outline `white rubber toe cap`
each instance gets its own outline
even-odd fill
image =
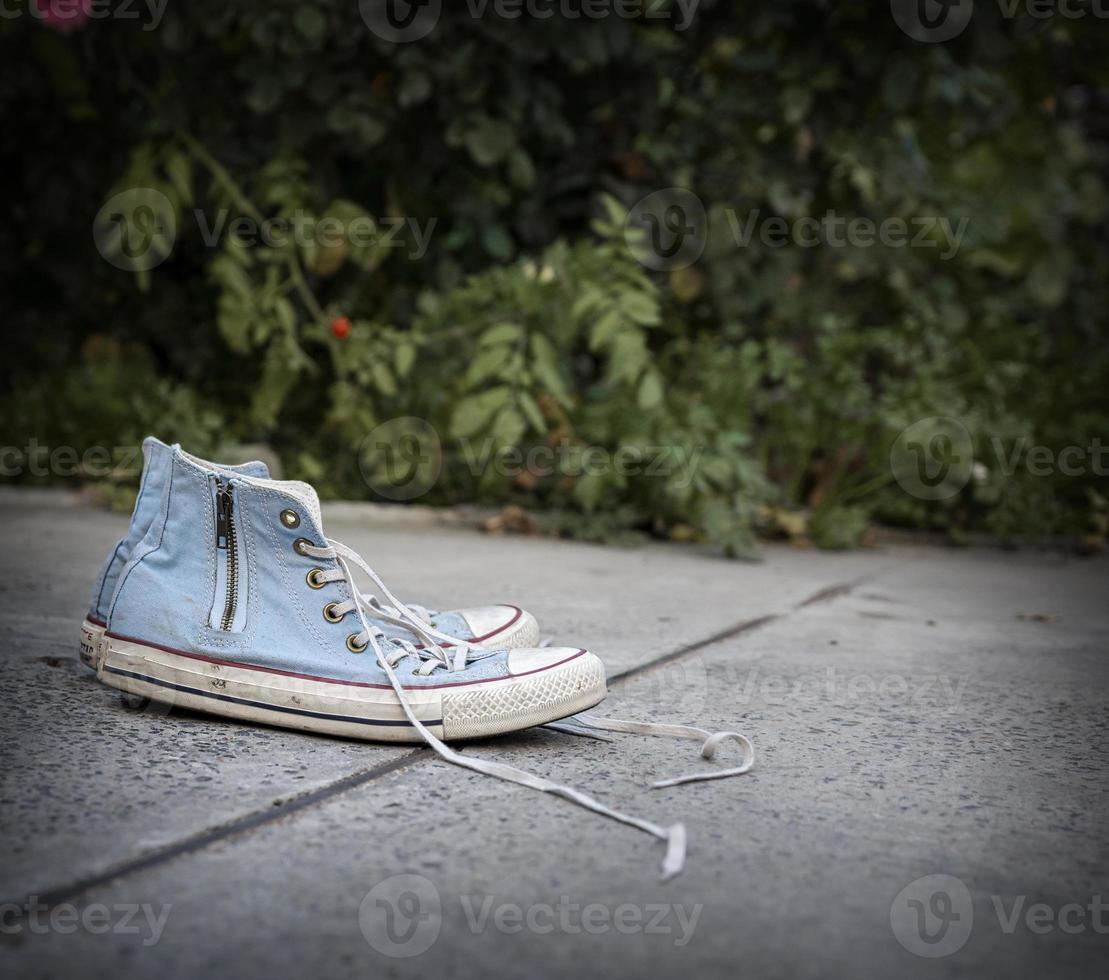
[[[516,606],[504,604],[454,610],[466,623],[473,635],[472,643],[484,643],[492,648],[503,648],[508,649],[535,646],[539,641],[539,627],[534,616]]]

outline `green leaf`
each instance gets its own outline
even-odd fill
[[[650,294],[632,291],[626,291],[621,298],[621,307],[623,311],[633,322],[646,326],[654,326],[660,323],[661,317],[659,304],[656,297]]]
[[[251,405],[251,415],[255,423],[264,429],[268,429],[274,425],[281,408],[299,373],[292,365],[283,344],[278,341],[270,345],[264,357],[262,375],[252,394]]]
[[[538,405],[532,396],[527,392],[519,392],[517,396],[518,405],[534,430],[540,433],[545,433],[547,429],[546,421]]]
[[[522,190],[528,190],[534,185],[536,177],[534,166],[528,153],[522,148],[516,147],[511,153],[508,159],[508,180],[516,187]]]
[[[587,513],[595,510],[605,490],[606,484],[605,474],[599,471],[584,474],[575,482],[572,494],[574,498],[583,508]]]
[[[296,325],[296,313],[293,305],[286,297],[279,297],[275,302],[274,311],[281,327],[290,334],[295,333]]]
[[[491,166],[505,158],[515,143],[515,135],[513,127],[506,123],[481,114],[466,131],[464,136],[465,144],[475,162],[481,166]]]
[[[595,322],[591,331],[589,345],[591,350],[595,352],[601,349],[624,325],[624,320],[620,310],[613,308],[604,314],[600,319]]]
[[[463,438],[471,436],[482,430],[496,413],[507,401],[512,391],[508,386],[500,386],[460,400],[452,412],[450,429],[452,437]]]
[[[417,352],[414,344],[405,341],[401,341],[396,344],[395,350],[394,361],[397,374],[402,378],[407,376],[411,369],[415,361]]]
[[[491,326],[481,334],[478,340],[478,345],[482,347],[494,345],[514,343],[520,338],[523,332],[523,326],[514,323],[502,322]]]
[[[607,377],[613,381],[633,382],[638,376],[648,361],[648,353],[643,336],[638,332],[626,331],[617,335],[610,348]]]
[[[488,254],[494,258],[501,260],[509,260],[515,252],[515,245],[507,230],[500,224],[485,227],[482,231],[481,236],[482,244]]]
[[[604,293],[599,289],[593,286],[586,286],[581,294],[571,307],[571,315],[576,321],[585,318],[595,306],[604,300]]]
[[[810,88],[803,88],[799,86],[788,86],[781,94],[782,113],[787,122],[794,125],[802,121],[810,110],[812,99],[812,92]]]
[[[192,165],[190,157],[181,151],[172,154],[166,162],[166,172],[183,206],[191,206],[193,202],[193,186]]]
[[[371,364],[371,371],[375,387],[382,394],[388,397],[394,396],[397,392],[397,386],[393,375],[387,364],[382,359],[374,359]]]
[[[658,372],[652,369],[648,369],[643,373],[639,386],[637,396],[637,403],[639,408],[644,411],[652,410],[662,403],[663,395],[662,379]]]
[[[317,7],[303,4],[299,4],[293,19],[295,26],[304,37],[314,44],[318,44],[327,29],[327,20]]]
[[[431,79],[425,72],[418,70],[410,70],[403,74],[397,95],[399,104],[403,107],[409,107],[425,101],[431,93],[432,89]]]
[[[541,333],[536,332],[531,335],[531,347],[533,358],[531,367],[536,378],[549,392],[557,397],[565,404],[569,399],[569,394],[560,369],[559,356],[549,339]]]
[[[252,320],[249,308],[237,302],[231,297],[224,296],[218,301],[216,323],[221,335],[232,350],[238,353],[245,353],[249,351],[249,339]]]
[[[628,216],[628,210],[617,198],[610,194],[601,194],[601,203],[605,210],[607,219],[609,223],[616,227],[622,227],[626,221]]]
[[[518,444],[527,428],[527,423],[522,414],[513,407],[509,405],[503,408],[497,415],[493,426],[492,435],[494,440],[498,447],[514,446]]]
[[[214,260],[210,267],[211,273],[220,286],[243,299],[247,299],[253,296],[254,287],[252,281],[241,265],[225,256],[221,255]]]
[[[480,350],[471,362],[466,372],[464,379],[466,387],[473,388],[497,374],[506,365],[507,353],[502,346],[491,346]]]

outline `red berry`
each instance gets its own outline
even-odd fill
[[[334,337],[341,340],[349,336],[351,329],[351,321],[346,317],[337,317],[331,321],[331,331]]]

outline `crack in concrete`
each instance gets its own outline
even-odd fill
[[[148,851],[134,858],[59,886],[26,897],[23,901],[9,903],[21,907],[21,919],[32,897],[48,909],[79,897],[85,893],[113,881],[166,863],[178,857],[198,851],[212,844],[271,823],[397,770],[419,759],[426,751],[421,747],[399,758],[367,770],[362,770],[325,785],[286,800],[275,799],[268,808],[252,811],[226,823],[211,827],[162,847]]]

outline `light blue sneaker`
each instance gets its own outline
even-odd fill
[[[370,567],[350,549],[325,537],[318,498],[308,484],[275,480],[203,462],[174,447],[169,450],[156,499],[149,477],[142,510],[152,509],[145,535],[131,545],[104,615],[105,631],[97,649],[97,674],[104,683],[139,696],[238,719],[336,735],[399,742],[452,740],[499,734],[563,718],[599,703],[606,694],[603,665],[595,655],[579,648],[497,648],[444,632],[394,596]],[[357,571],[368,574],[386,601],[364,597],[354,581]]]
[[[108,619],[108,610],[122,570],[158,515],[162,496],[168,480],[174,449],[152,436],[143,441],[144,464],[141,482],[127,535],[117,543],[104,565],[94,588],[89,610],[81,626],[78,651],[81,662],[93,670],[98,669],[98,658]],[[457,640],[489,644],[506,649],[533,647],[539,644],[539,624],[533,615],[517,606],[509,604],[496,604],[437,612],[409,602],[408,608],[418,614],[427,624]],[[182,456],[200,468],[217,472],[228,480],[238,476],[268,479],[270,474],[264,462],[255,461],[234,465],[209,462],[182,452]],[[412,640],[413,636],[394,610],[367,596],[367,602],[377,603],[374,617],[377,626],[390,635]]]

